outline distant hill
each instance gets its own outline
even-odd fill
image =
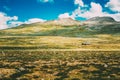
[[[103,33],[108,34],[106,33],[111,34],[120,33],[120,22],[116,22],[113,18],[109,17],[95,17],[93,18],[92,18],[82,22],[74,20],[70,18],[65,18],[56,20],[48,21],[41,23],[37,22],[37,23],[28,24],[24,24],[17,27],[12,28],[3,30],[0,31],[0,35],[5,36],[3,35],[8,35],[13,36],[11,35],[18,36],[69,36],[67,37],[71,36],[75,36],[78,37],[92,35],[100,33],[101,34]]]
[[[120,32],[120,22],[115,21],[112,17],[95,17],[91,18],[83,22],[82,25],[83,26],[87,27],[89,30],[93,30],[101,33],[116,33]]]
[[[49,24],[56,25],[69,26],[76,25],[80,25],[80,22],[72,19],[70,18],[61,18],[63,19],[54,20],[45,22],[44,24],[48,24],[49,26]]]

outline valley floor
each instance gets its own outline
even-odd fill
[[[0,80],[119,80],[120,78],[120,36],[101,34],[103,35],[95,35],[91,37],[75,37],[55,36],[1,36],[0,39]]]
[[[94,37],[85,37],[87,38],[79,37],[70,37],[54,36],[1,36],[0,39],[0,50],[31,50],[48,49],[74,49],[78,50],[76,49],[85,50],[119,50],[120,48],[120,36],[104,35],[94,35]]]

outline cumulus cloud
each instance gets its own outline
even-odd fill
[[[46,20],[38,18],[30,18],[32,19],[28,19],[28,20],[24,22],[20,21],[15,21],[9,22],[9,26],[14,27],[18,26],[22,24],[30,24],[40,22],[45,22]]]
[[[54,2],[54,0],[37,0],[37,2],[41,2],[45,3],[50,2]]]
[[[15,16],[11,17],[6,15],[5,13],[0,12],[0,29],[4,29],[9,28],[9,27],[8,23],[13,22],[19,19],[17,18],[19,17]]]
[[[109,8],[113,11],[115,11],[120,12],[120,0],[110,0],[105,6]]]
[[[92,7],[88,10],[82,10],[81,7],[79,7],[74,11],[73,12],[72,16],[76,17],[80,17],[89,18],[97,16],[103,16],[104,14],[102,11],[102,6],[101,5],[97,3],[91,2],[90,6]]]
[[[120,6],[120,0],[115,0],[117,1],[113,0],[109,0],[111,1],[109,2],[104,6],[109,6],[109,8],[115,11],[118,11],[118,13],[113,14],[109,13],[106,11],[103,12],[103,7],[98,3],[92,2],[90,3],[90,7],[86,6],[82,0],[74,0],[74,4],[77,5],[79,5],[77,9],[76,9],[71,13],[73,14],[69,16],[72,16],[74,18],[80,17],[88,19],[89,18],[91,18],[97,16],[101,17],[102,16],[109,16],[114,18],[115,20],[120,21],[120,17],[119,19],[120,15],[120,7],[117,6]],[[110,6],[111,4],[111,8]],[[118,5],[115,5],[116,4]]]
[[[9,22],[8,26],[10,27],[14,27],[18,26],[22,24],[24,24],[24,22],[18,21],[11,21],[13,22]]]
[[[30,24],[38,22],[43,22],[47,21],[39,18],[31,18],[33,19],[28,19],[30,20],[23,22],[26,24]]]
[[[74,3],[75,4],[83,7],[84,5],[83,1],[81,0],[75,0]]]
[[[39,18],[33,18],[28,20],[24,22],[20,21],[18,21],[18,17],[16,16],[11,17],[6,14],[2,12],[0,12],[0,29],[4,29],[18,26],[22,24],[30,24],[38,22],[43,22],[47,21]]]
[[[93,2],[90,4],[91,6],[90,10],[85,12],[82,14],[81,15],[87,18],[89,18],[97,16],[103,16],[105,14],[102,12],[102,8],[101,5]]]

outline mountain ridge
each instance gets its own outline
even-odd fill
[[[74,20],[71,18],[62,18],[60,19],[47,21],[43,23],[47,24],[51,24],[58,25],[67,26],[76,25],[80,25],[80,21]]]
[[[3,35],[29,35],[46,36],[48,35],[53,36],[57,36],[55,35],[62,36],[79,36],[83,35],[86,36],[88,35],[100,33],[100,34],[107,33],[111,34],[120,33],[120,23],[114,20],[113,18],[109,17],[97,17],[95,18],[95,17],[82,22],[74,20],[70,18],[66,18],[55,20],[48,21],[41,23],[42,22],[38,23],[40,22],[29,24],[23,24],[17,27],[7,29],[3,30],[0,31],[0,34]],[[105,20],[102,22],[103,19],[106,19],[106,22]]]

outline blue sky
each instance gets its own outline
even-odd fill
[[[114,18],[116,20],[120,21],[120,0],[0,0],[0,29],[5,29],[5,28],[17,26],[21,24],[28,24],[41,21],[42,22],[49,20],[52,20],[60,18],[71,18],[77,20],[84,20],[88,19],[92,17],[99,16],[110,16]]]
[[[19,17],[19,20],[24,21],[31,18],[40,18],[48,20],[55,19],[57,19],[58,15],[63,13],[67,12],[71,13],[76,7],[74,4],[73,0],[56,0],[53,2],[42,2],[45,0],[0,0],[0,11],[3,12],[7,13],[7,15],[11,16],[15,16],[15,15]]]

